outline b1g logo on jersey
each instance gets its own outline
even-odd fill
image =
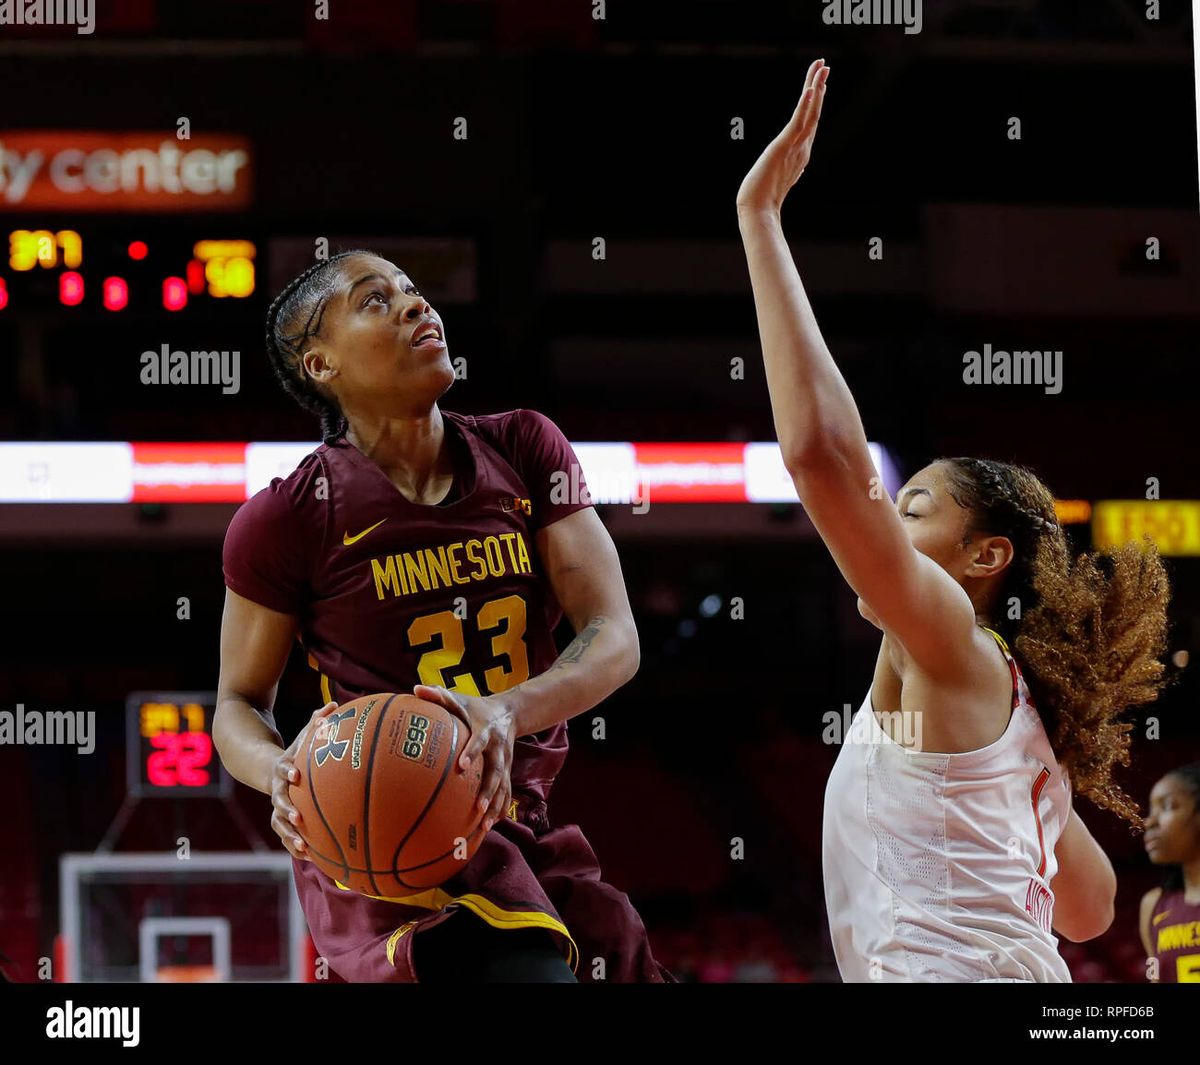
[[[531,500],[526,498],[514,497],[501,497],[500,501],[502,510],[507,513],[508,512],[520,511],[527,516],[531,516]]]
[[[402,752],[405,757],[415,761],[421,761],[424,748],[428,737],[429,719],[422,715],[414,714],[410,718],[402,746]]]

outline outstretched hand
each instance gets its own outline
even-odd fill
[[[789,122],[762,153],[744,179],[737,195],[738,210],[780,210],[783,200],[809,163],[830,70],[823,59],[817,59],[809,66],[803,93]]]

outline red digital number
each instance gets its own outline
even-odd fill
[[[148,756],[146,762],[147,776],[150,783],[158,787],[203,787],[210,783],[210,774],[206,768],[212,762],[212,740],[208,734],[201,732],[185,732],[181,733],[161,733],[150,737],[150,744],[158,750]]]

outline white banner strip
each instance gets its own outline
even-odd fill
[[[287,477],[318,444],[300,442],[208,443],[0,443],[0,503],[243,502],[278,478]],[[658,502],[723,502],[796,503],[796,493],[775,443],[675,443],[585,442],[573,445],[594,503],[629,503],[658,494]],[[870,453],[890,495],[899,487],[894,463],[884,448],[872,442]]]

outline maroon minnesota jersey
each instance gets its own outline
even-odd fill
[[[320,704],[385,691],[411,693],[414,684],[438,685],[468,695],[494,695],[550,668],[558,654],[552,635],[562,616],[535,549],[536,531],[591,504],[578,461],[568,441],[552,421],[537,412],[522,409],[480,417],[441,412],[454,458],[454,485],[441,505],[423,505],[407,501],[378,466],[344,438],[316,448],[289,477],[274,480],[236,512],[223,545],[226,586],[249,600],[300,618],[299,638],[321,677],[321,693],[314,688],[312,706],[282,708],[276,719],[285,743],[290,743]],[[545,800],[567,753],[566,722],[515,742],[512,786]]]
[[[1187,903],[1183,890],[1162,893],[1154,907],[1150,920],[1150,939],[1159,963],[1159,982],[1200,982],[1200,903]]]
[[[551,635],[562,614],[534,549],[537,530],[591,504],[575,454],[557,426],[536,411],[518,410],[475,418],[442,411],[454,463],[454,484],[442,504],[409,503],[378,466],[344,439],[316,448],[288,478],[276,479],[236,512],[224,544],[225,584],[238,595],[299,618],[299,638],[321,676],[322,693],[308,706],[278,708],[275,720],[289,744],[320,704],[385,691],[408,693],[419,682],[479,696],[501,692],[549,668],[558,655]],[[461,871],[438,887],[399,898],[356,893],[321,873],[313,863],[292,858],[296,887],[317,952],[344,982],[417,981],[413,944],[416,936],[465,910],[498,929],[543,929],[550,933],[581,981],[662,982],[674,979],[653,957],[644,925],[627,895],[602,879],[598,861],[579,825],[552,825],[546,799],[568,750],[566,722],[515,741],[511,775],[513,800]]]

